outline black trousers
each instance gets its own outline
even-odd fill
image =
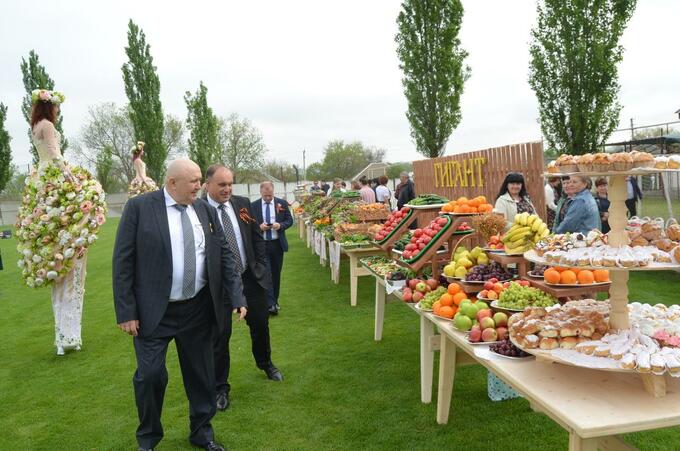
[[[272,288],[268,294],[268,302],[269,308],[278,304],[281,274],[283,263],[284,253],[280,243],[278,240],[274,240],[266,241],[266,253],[268,257],[270,268],[270,272],[272,280]]]
[[[627,207],[629,215],[629,217],[637,216],[636,201],[635,199],[626,199],[625,203]]]
[[[252,353],[258,368],[264,369],[272,365],[269,328],[269,316],[267,300],[267,292],[256,280],[248,268],[242,276],[242,280],[248,311],[245,318],[250,330]],[[226,329],[222,331],[215,331],[213,342],[216,390],[217,393],[230,393],[230,387],[228,380],[230,369],[230,360],[229,343],[232,331],[232,316],[230,311]]]
[[[161,423],[161,413],[165,391],[168,381],[168,375],[165,362],[169,341],[175,340],[185,390],[190,406],[190,443],[200,446],[215,438],[210,421],[216,412],[216,401],[214,377],[214,364],[211,344],[213,331],[216,328],[209,290],[205,287],[194,299],[177,303],[170,303],[159,325],[149,337],[134,337],[133,341],[136,354],[137,369],[133,377],[133,383],[140,424],[136,434],[139,445],[144,448],[155,448],[164,435]]]

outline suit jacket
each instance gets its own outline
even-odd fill
[[[230,201],[235,211],[246,255],[248,267],[260,286],[265,289],[271,289],[271,276],[269,271],[265,246],[265,242],[258,224],[257,225],[255,217],[250,201],[245,197],[232,195]],[[254,222],[247,222],[242,219],[240,213],[244,208],[247,214]],[[219,212],[217,212],[217,220],[220,222]],[[207,202],[207,194],[202,198]]]
[[[126,204],[118,227],[113,256],[113,289],[117,323],[139,319],[140,336],[148,336],[156,329],[168,306],[172,284],[172,253],[164,190],[160,190],[132,198]],[[241,278],[236,271],[234,255],[229,248],[219,226],[216,211],[200,198],[192,203],[205,234],[206,270],[207,282],[218,327],[224,329],[230,309],[245,306]]]
[[[292,216],[290,212],[288,203],[284,200],[274,196],[273,203],[274,201],[275,217],[274,221],[280,224],[281,227],[278,231],[279,242],[284,252],[288,252],[288,243],[285,234],[286,229],[292,226],[293,222]],[[264,222],[262,211],[262,199],[254,200],[251,205],[258,223],[258,225]]]

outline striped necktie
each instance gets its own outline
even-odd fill
[[[227,214],[226,208],[225,204],[220,204],[218,208],[220,211],[221,220],[226,240],[230,248],[235,255],[236,265],[239,274],[243,273],[243,264],[240,253],[234,229],[232,223]]]
[[[181,212],[181,217],[184,251],[184,270],[182,288],[182,295],[183,299],[189,299],[194,296],[195,288],[196,264],[196,253],[193,229],[190,218],[189,218],[186,205],[175,204],[174,207]]]

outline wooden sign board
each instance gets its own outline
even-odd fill
[[[413,168],[415,189],[418,194],[433,193],[454,199],[464,196],[469,198],[484,195],[489,203],[494,204],[504,178],[510,172],[518,172],[524,175],[529,196],[539,215],[545,222],[546,216],[543,175],[544,170],[543,149],[542,142],[533,142],[499,147],[425,160],[413,161]]]

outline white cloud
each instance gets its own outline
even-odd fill
[[[9,106],[8,128],[13,138],[14,162],[29,163],[27,128],[19,109],[23,91],[19,63],[34,48],[59,88],[68,96],[64,108],[66,135],[76,136],[91,104],[107,101],[126,102],[120,68],[125,61],[127,21],[131,18],[145,30],[161,78],[162,100],[166,112],[185,118],[184,91],[196,91],[200,79],[209,87],[209,103],[220,116],[235,112],[250,119],[262,132],[273,156],[301,165],[301,149],[307,149],[307,164],[321,158],[324,145],[331,139],[360,140],[369,145],[386,148],[389,161],[420,159],[410,139],[394,41],[400,0],[288,1],[175,1],[160,2],[67,0],[58,2],[41,2],[40,7],[21,1],[4,2],[0,35],[0,100]],[[466,9],[461,38],[473,72],[462,99],[463,120],[448,142],[448,153],[540,139],[535,98],[527,83],[529,32],[535,17],[535,1],[463,1]],[[674,121],[674,111],[680,108],[677,59],[673,58],[672,43],[676,41],[674,24],[680,19],[680,5],[672,0],[638,1],[638,8],[622,41],[626,49],[620,72],[623,127],[635,116],[636,123]]]

